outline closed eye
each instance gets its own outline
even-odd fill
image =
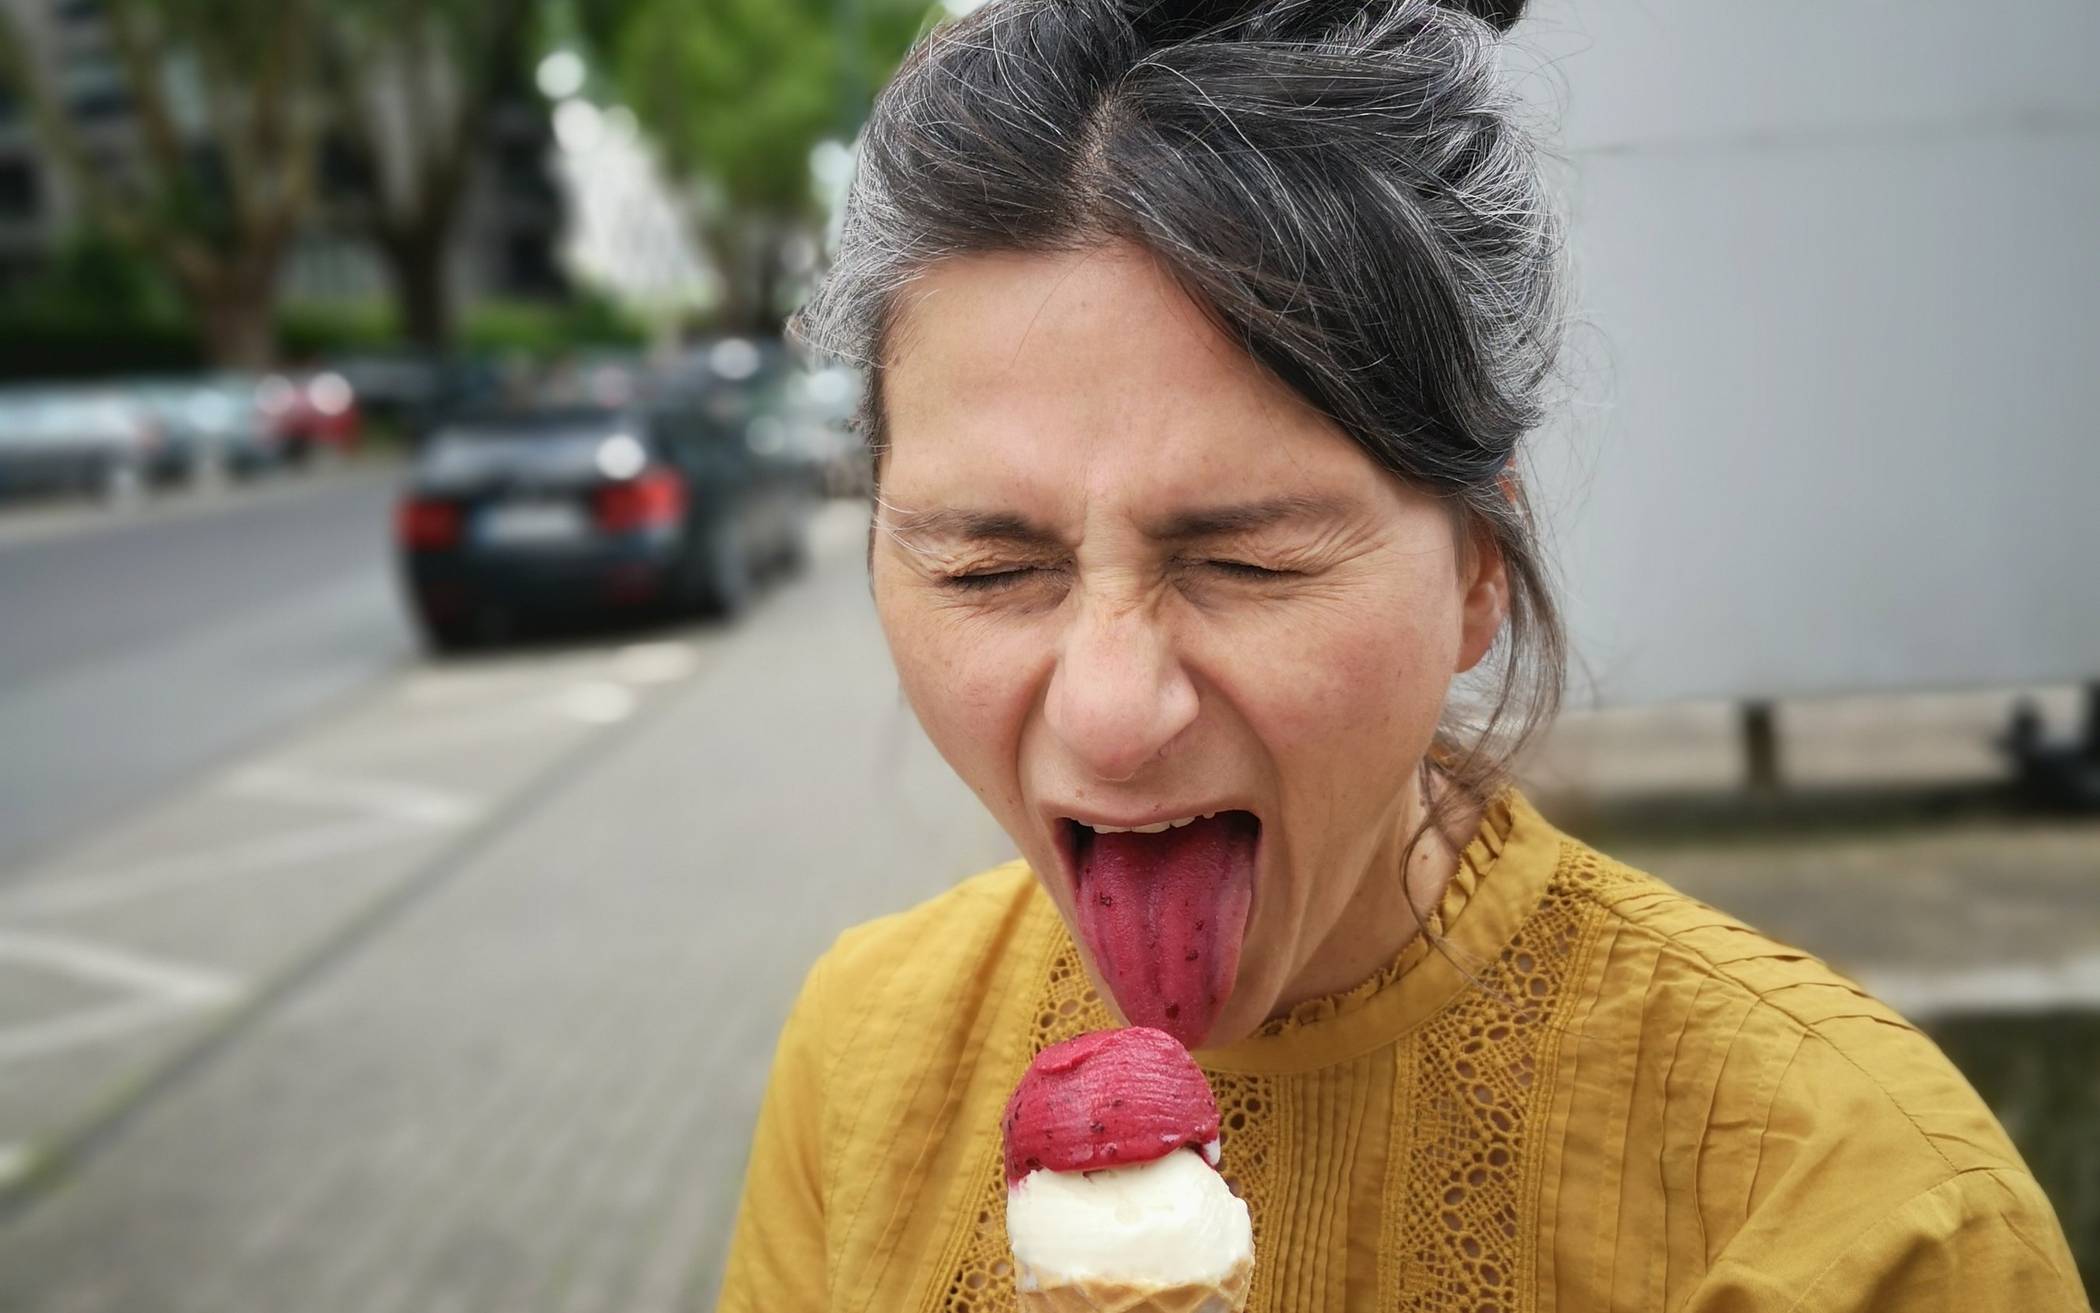
[[[1253,580],[1276,579],[1286,577],[1297,572],[1285,570],[1277,570],[1241,561],[1222,559],[1213,559],[1200,562],[1205,567],[1228,576]]]
[[[989,591],[1011,586],[1021,582],[1036,571],[1034,567],[1020,567],[1008,569],[949,575],[944,576],[944,582],[947,586],[965,591]]]

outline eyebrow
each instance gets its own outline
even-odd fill
[[[1051,546],[1057,543],[1057,536],[1049,529],[1012,512],[993,512],[946,508],[898,513],[893,531],[901,535],[938,537],[974,542],[1003,542],[1029,546]]]
[[[1159,541],[1176,542],[1214,538],[1253,531],[1295,521],[1312,521],[1344,518],[1354,504],[1340,497],[1292,494],[1246,502],[1176,511],[1145,522],[1146,535]],[[1032,547],[1057,546],[1060,540],[1054,531],[1014,512],[942,508],[899,514],[895,532],[977,542],[999,542]]]
[[[1254,501],[1174,512],[1146,524],[1147,535],[1163,541],[1182,541],[1227,536],[1294,522],[1345,519],[1354,504],[1336,496],[1293,494]]]

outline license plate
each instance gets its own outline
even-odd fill
[[[515,545],[574,542],[586,535],[588,526],[578,507],[563,503],[528,503],[494,506],[483,511],[478,522],[478,538],[482,543],[494,545]]]

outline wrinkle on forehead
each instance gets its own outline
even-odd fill
[[[1323,442],[1354,457],[1345,477],[1362,478],[1362,452],[1340,429],[1230,339],[1159,261],[1137,246],[1105,246],[1080,251],[960,256],[930,268],[899,316],[911,346],[896,353],[884,393],[888,406],[884,490],[893,496],[989,509],[988,501],[1022,499],[1039,521],[1053,515],[1068,533],[1095,510],[1192,506],[1334,487],[1335,469],[1316,457]],[[908,488],[898,482],[900,456],[913,467]]]

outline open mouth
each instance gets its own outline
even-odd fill
[[[1130,827],[1090,826],[1066,817],[1059,822],[1059,838],[1074,896],[1077,932],[1128,1022],[1165,1030],[1193,1049],[1207,1038],[1234,984],[1252,900],[1262,822],[1251,811],[1227,810]]]

